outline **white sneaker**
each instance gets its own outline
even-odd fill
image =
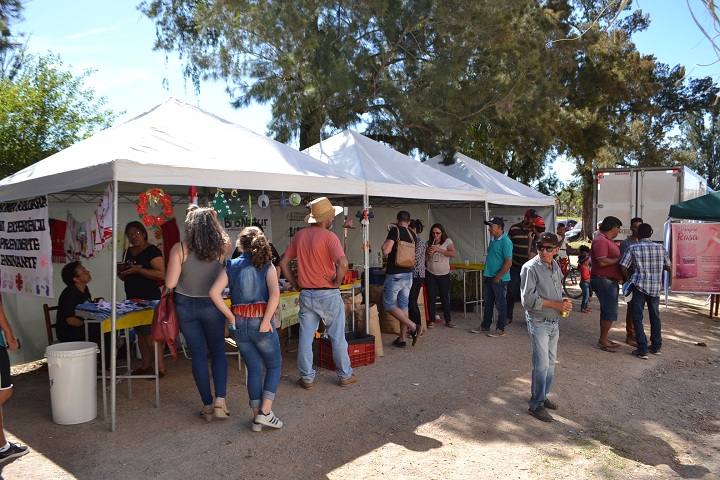
[[[271,410],[268,414],[264,415],[261,411],[256,415],[254,419],[254,423],[278,429],[282,427],[283,423],[276,417]]]

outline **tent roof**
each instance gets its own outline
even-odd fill
[[[450,176],[438,172],[404,154],[351,130],[346,130],[305,150],[310,155],[351,175],[365,179],[368,183],[367,189],[370,196],[431,200],[469,201],[478,202],[484,201],[486,196],[484,191]]]
[[[0,201],[9,201],[39,195],[80,189],[113,181],[165,185],[197,186],[259,190],[294,190],[355,195],[362,195],[365,191],[365,182],[283,144],[195,107],[172,98],[164,103],[124,123],[105,130],[10,176],[0,180]]]
[[[442,165],[442,156],[439,155],[428,160],[425,164],[464,182],[487,191],[487,200],[491,203],[503,205],[555,206],[555,198],[543,194],[534,189],[511,178],[475,160],[458,152],[454,157],[456,161],[452,166]]]
[[[694,220],[715,221],[720,221],[720,192],[715,192],[675,204],[670,206],[669,215],[671,218]]]

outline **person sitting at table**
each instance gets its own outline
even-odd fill
[[[130,245],[126,251],[123,260],[125,264],[124,270],[118,272],[119,279],[123,280],[127,299],[152,300],[159,300],[161,293],[157,281],[165,278],[165,264],[161,252],[158,247],[149,243],[147,230],[141,222],[133,221],[127,224],[125,228],[125,234]],[[132,371],[132,375],[148,375],[154,373],[153,362],[154,351],[150,325],[134,326],[142,359],[142,367]],[[158,370],[160,378],[164,377],[166,373],[164,358],[164,344],[159,346]]]
[[[185,221],[185,240],[174,245],[170,251],[165,283],[166,288],[175,288],[174,299],[180,329],[189,347],[192,357],[192,373],[203,404],[200,414],[209,422],[213,417],[225,419],[230,415],[225,402],[228,371],[228,364],[225,352],[225,317],[215,306],[209,296],[209,291],[224,266],[224,257],[233,248],[230,239],[217,220],[217,213],[211,208],[202,208],[192,204],[187,210]],[[215,396],[213,401],[207,362],[209,352],[212,376],[215,389]]]
[[[258,227],[246,227],[240,234],[237,241],[237,246],[242,252],[240,257],[228,261],[210,290],[211,299],[226,318],[241,355],[247,366],[247,387],[249,398],[249,405],[253,411],[252,431],[261,431],[263,425],[278,429],[284,424],[273,413],[272,408],[280,381],[282,365],[282,354],[277,330],[273,323],[280,297],[277,273],[271,262],[271,251],[268,240]],[[222,292],[229,284],[232,309],[228,307],[222,297]]]
[[[81,317],[77,316],[75,311],[77,306],[92,299],[89,289],[87,285],[92,279],[90,272],[78,260],[65,265],[61,272],[62,279],[66,286],[59,298],[56,322],[56,335],[60,342],[92,341],[100,345],[100,337],[101,327],[99,322],[93,322],[88,325],[88,338],[85,337],[85,320]],[[110,368],[111,333],[107,332],[104,340],[105,346],[104,353],[106,370]]]

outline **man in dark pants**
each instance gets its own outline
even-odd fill
[[[632,234],[621,242],[619,246],[621,255],[623,255],[631,245],[639,242],[638,232],[638,228],[643,222],[642,218],[636,217],[631,220],[630,229]],[[632,316],[632,307],[628,306],[626,314],[626,343],[637,348],[637,344],[635,340],[635,331]],[[630,277],[633,273],[633,269],[629,267],[626,277]]]
[[[520,284],[520,272],[523,264],[536,255],[531,249],[535,236],[533,225],[533,219],[541,218],[535,209],[528,209],[525,213],[524,220],[511,226],[507,234],[513,245],[512,265],[510,269],[510,280],[507,286],[506,301],[506,313],[507,319],[505,323],[507,325],[511,324],[513,320],[513,310]]]

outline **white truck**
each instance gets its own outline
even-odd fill
[[[596,182],[594,200],[594,229],[599,221],[608,216],[615,216],[623,222],[621,232],[616,239],[621,240],[630,234],[629,226],[632,218],[639,217],[653,227],[652,241],[663,242],[663,226],[668,216],[670,205],[695,198],[706,194],[707,184],[705,179],[687,167],[650,167],[599,169],[595,175]],[[586,229],[586,233],[592,234],[591,229]]]

